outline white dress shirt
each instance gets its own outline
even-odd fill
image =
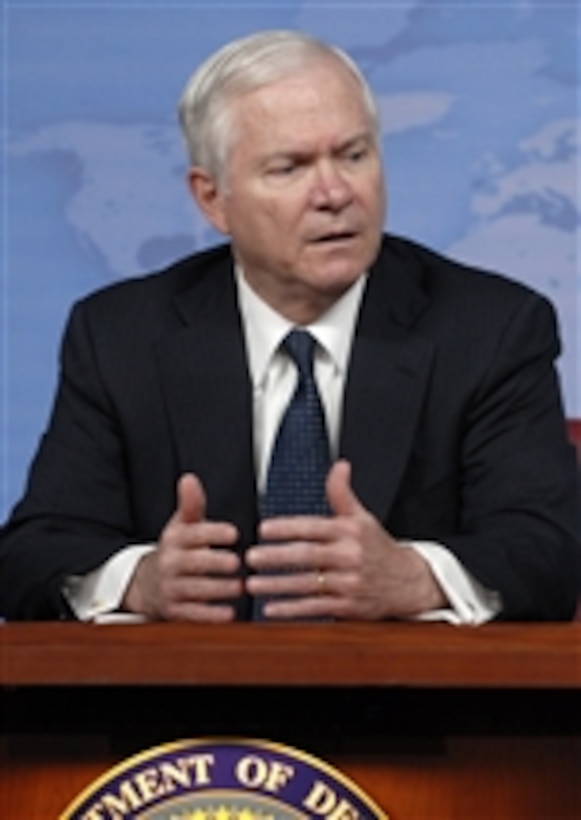
[[[280,351],[280,344],[294,325],[276,312],[257,295],[247,283],[241,271],[237,270],[236,279],[253,392],[255,462],[259,489],[264,489],[270,455],[281,418],[294,390],[297,378],[296,368],[290,359]],[[306,328],[318,342],[315,355],[315,375],[325,413],[332,457],[337,457],[343,393],[356,321],[367,277],[363,276],[322,316]],[[500,609],[498,594],[484,588],[466,572],[454,555],[441,544],[423,541],[402,543],[402,548],[412,548],[418,551],[427,562],[450,603],[449,608],[423,613],[419,620],[440,620],[458,624],[479,624],[491,619]],[[115,555],[101,567],[86,576],[69,578],[64,591],[76,615],[82,620],[108,621],[125,620],[139,620],[139,616],[116,612],[139,558],[156,547],[148,544],[128,547]]]

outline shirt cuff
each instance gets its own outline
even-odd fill
[[[445,547],[438,543],[423,541],[408,541],[405,545],[417,551],[426,561],[450,604],[448,608],[429,611],[416,616],[415,620],[428,621],[443,621],[457,625],[479,625],[492,620],[502,609],[500,594],[485,587],[469,574],[454,555]]]
[[[126,547],[114,555],[103,565],[84,576],[71,576],[66,579],[63,592],[76,617],[82,621],[92,621],[97,623],[144,622],[146,618],[135,613],[121,612],[119,608],[125,592],[139,560],[145,555],[155,549],[155,545],[145,544]]]

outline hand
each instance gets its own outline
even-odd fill
[[[255,571],[275,574],[256,574],[247,579],[247,589],[253,595],[268,596],[284,596],[279,600],[268,601],[264,609],[265,617],[298,619],[315,617],[362,620],[407,617],[445,606],[447,602],[427,563],[417,552],[396,542],[377,520],[361,505],[350,485],[350,464],[344,460],[333,464],[327,479],[327,497],[334,516],[329,518],[312,516],[280,517],[261,522],[259,533],[263,542],[278,542],[253,546],[246,554],[247,563]]]
[[[192,474],[185,474],[179,480],[177,509],[162,531],[157,548],[140,560],[126,592],[123,604],[123,609],[143,614],[152,619],[185,620],[203,622],[224,622],[232,620],[235,614],[233,605],[224,602],[242,595],[243,583],[240,578],[240,559],[233,550],[214,548],[233,546],[238,539],[237,529],[231,523],[206,521],[206,505],[205,493],[199,479]]]

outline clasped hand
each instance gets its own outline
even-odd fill
[[[270,598],[264,609],[264,617],[276,619],[324,618],[362,620],[407,617],[445,605],[444,597],[427,564],[417,552],[396,541],[361,504],[351,488],[349,463],[342,460],[334,464],[328,474],[326,492],[332,513],[331,517],[309,516],[282,517],[262,521],[259,530],[260,544],[250,546],[244,557],[250,574],[244,570],[234,547],[238,539],[238,530],[231,523],[207,521],[205,492],[200,482],[193,474],[183,475],[178,484],[178,502],[176,511],[163,530],[157,548],[139,561],[124,598],[124,608],[153,619],[184,620],[202,622],[228,622],[236,616],[232,601],[247,592],[251,595]]]

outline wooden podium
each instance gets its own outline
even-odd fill
[[[581,817],[581,624],[529,625],[494,624],[476,628],[421,624],[238,624],[216,627],[175,624],[96,626],[61,623],[0,625],[0,674],[3,722],[0,743],[0,817],[4,820],[53,820],[80,791],[113,765],[156,744],[192,737],[239,736],[269,739],[317,755],[351,778],[394,820],[571,820]]]

